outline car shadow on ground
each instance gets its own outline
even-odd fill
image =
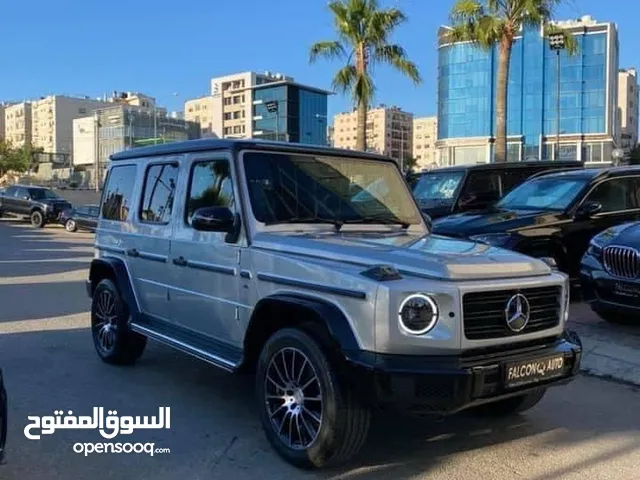
[[[490,420],[464,414],[442,421],[381,413],[376,414],[369,439],[360,455],[344,467],[320,472],[303,472],[295,469],[277,457],[267,442],[258,419],[253,376],[229,376],[207,364],[153,342],[135,367],[115,367],[102,363],[95,355],[89,329],[8,334],[0,335],[0,360],[5,373],[10,405],[9,464],[4,467],[16,478],[57,480],[69,477],[72,470],[76,478],[120,479],[125,471],[128,478],[244,478],[319,478],[346,479],[434,477],[451,462],[468,461],[466,454],[504,444],[513,445],[513,456],[523,455],[518,444],[527,439],[535,439],[535,447],[526,447],[527,459],[543,462],[545,455],[558,453],[591,441],[596,431],[601,436],[625,434],[631,440],[605,456],[587,458],[546,475],[529,479],[557,478],[589,468],[599,462],[640,451],[639,425],[628,420],[637,417],[636,408],[626,407],[611,411],[611,399],[598,390],[597,379],[582,378],[571,384],[551,391],[541,404],[526,414],[507,419]],[[88,459],[72,453],[71,447],[75,442],[106,441],[95,432],[65,430],[36,442],[27,440],[22,433],[29,415],[51,415],[56,408],[88,413],[97,405],[116,410],[122,415],[153,415],[161,405],[171,407],[171,430],[137,432],[129,437],[118,436],[117,441],[154,442],[158,446],[171,448],[171,456],[150,458],[137,455],[95,455]],[[59,466],[55,472],[39,459],[53,457]],[[508,463],[514,460],[507,457],[500,461]]]

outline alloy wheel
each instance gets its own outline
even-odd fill
[[[75,221],[73,220],[68,220],[66,224],[66,230],[70,232],[72,232],[75,230],[76,226]]]
[[[321,428],[323,419],[323,410],[322,389],[319,378],[312,364],[308,358],[301,350],[291,347],[282,349],[273,355],[267,368],[264,387],[267,411],[274,430],[280,439],[287,447],[297,450],[307,449],[316,439]]]
[[[105,352],[110,352],[115,345],[117,333],[117,314],[115,304],[115,300],[111,292],[107,291],[101,291],[95,302],[94,316],[96,321],[93,327],[99,347]]]

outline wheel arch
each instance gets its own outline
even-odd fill
[[[91,263],[89,274],[89,295],[92,296],[99,282],[106,278],[113,281],[132,314],[139,313],[139,308],[136,296],[132,287],[128,270],[124,261],[118,258],[107,257],[105,258],[96,258]]]
[[[342,352],[360,350],[360,345],[344,312],[337,306],[325,300],[294,293],[280,293],[263,298],[256,305],[251,316],[244,340],[244,357],[240,370],[253,372],[263,346],[274,333],[282,328],[297,327],[310,334],[326,348],[332,351]]]

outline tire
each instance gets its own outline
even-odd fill
[[[332,361],[316,340],[301,330],[286,328],[275,333],[265,344],[258,361],[256,380],[256,386],[261,421],[268,440],[279,455],[289,463],[299,468],[310,469],[336,466],[345,462],[356,455],[365,443],[370,425],[371,412],[361,404],[352,385],[338,377],[340,366],[336,360]],[[272,379],[275,375],[277,384],[290,389],[278,388]],[[276,393],[283,398],[272,398]],[[281,363],[284,358],[288,367]],[[292,380],[289,385],[285,384],[287,380]],[[300,403],[300,396],[305,404]]]
[[[72,233],[77,231],[77,226],[76,222],[72,219],[70,219],[65,222],[65,230],[71,233]]]
[[[39,210],[34,210],[30,215],[30,219],[32,226],[39,228],[43,228],[45,225],[45,221],[43,213]]]
[[[133,365],[144,352],[148,338],[130,330],[128,326],[129,313],[126,305],[123,301],[119,292],[112,280],[104,278],[96,287],[92,298],[91,313],[91,330],[95,349],[101,359],[106,363],[117,365]]]
[[[505,417],[522,413],[532,408],[542,400],[547,390],[546,388],[540,388],[528,394],[509,398],[495,402],[482,405],[474,409],[474,413],[477,413],[483,416],[496,417]]]
[[[640,325],[640,321],[633,317],[633,316],[601,308],[594,304],[592,304],[592,309],[600,318],[609,323],[616,325]]]

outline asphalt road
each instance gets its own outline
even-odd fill
[[[640,463],[640,392],[630,387],[588,377],[581,377],[569,385],[552,390],[541,404],[523,416],[493,421],[463,415],[442,421],[378,415],[363,454],[343,469],[316,473],[298,472],[275,456],[264,437],[256,414],[251,378],[234,378],[187,356],[151,342],[139,364],[129,369],[103,365],[95,355],[88,329],[88,302],[82,285],[92,255],[90,234],[69,234],[54,226],[37,231],[26,224],[0,220],[0,364],[6,377],[10,406],[8,462],[0,468],[0,480],[132,479],[277,479],[306,478],[361,479],[370,478],[437,479],[639,479]],[[93,454],[86,457],[72,451],[76,442],[106,442],[96,431],[64,430],[29,441],[23,433],[29,415],[52,415],[55,410],[70,410],[83,416],[100,406],[123,415],[155,415],[160,406],[171,406],[171,429],[139,431],[113,440],[120,442],[153,442],[156,448],[170,448],[169,454]]]

